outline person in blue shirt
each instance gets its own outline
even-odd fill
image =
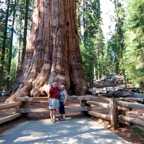
[[[60,104],[59,111],[61,116],[59,120],[61,121],[65,121],[65,106],[67,99],[67,92],[64,85],[61,85],[60,87],[59,98]]]

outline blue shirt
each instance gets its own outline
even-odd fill
[[[60,102],[64,102],[65,98],[65,93],[67,93],[66,90],[63,90],[59,92],[59,96]]]

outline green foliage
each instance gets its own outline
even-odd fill
[[[125,30],[124,24],[125,20],[125,12],[124,3],[122,1],[118,0],[114,0],[113,2],[115,7],[114,16],[115,25],[115,29],[110,39],[108,40],[107,45],[107,51],[106,55],[107,63],[109,67],[109,74],[112,73],[120,74],[124,76],[125,81],[126,81],[125,68],[124,54],[125,50],[124,44],[125,44],[124,36]]]
[[[106,58],[107,64],[109,68],[107,68],[108,70],[107,69],[107,74],[115,73],[119,73],[119,49],[117,47],[117,41],[115,35],[113,35],[109,41],[107,43],[106,50],[107,48],[106,54]]]
[[[143,138],[144,136],[144,131],[138,127],[133,127],[133,131],[140,134]]]
[[[17,71],[16,66],[17,68],[17,62],[16,51],[16,47],[13,51],[12,57],[11,70],[11,74],[10,79],[11,77],[10,81],[11,83],[15,80]]]
[[[5,0],[6,1],[0,0],[0,28],[1,26],[0,33],[0,67],[2,64],[3,68],[3,75],[2,73],[3,79],[3,84],[6,85],[6,84],[8,85],[10,79],[10,84],[15,78],[15,77],[17,70],[18,57],[20,57],[19,61],[21,59],[22,47],[23,36],[24,30],[24,24],[26,9],[26,2],[22,0],[16,0],[16,6],[15,4],[15,0],[10,0],[9,6],[8,21],[7,30],[5,26],[6,20],[6,12],[8,4],[8,2],[9,1]],[[30,29],[30,19],[32,14],[33,4],[33,0],[31,1],[29,0],[29,8],[28,25],[28,29]],[[5,47],[4,45],[5,50],[4,57],[4,61],[1,61],[2,54],[1,54],[3,47],[3,43],[4,39],[6,40]],[[12,41],[12,54],[10,51],[11,39]],[[7,32],[7,36],[4,37],[4,33],[5,29]],[[12,25],[12,21],[14,17],[14,28]],[[14,33],[14,37],[12,40],[12,30]],[[16,45],[13,43],[16,42]],[[10,71],[9,73],[9,69],[10,67]],[[17,55],[21,54],[20,55],[20,56]],[[13,13],[16,12],[15,14]],[[17,37],[17,41],[16,39]],[[9,76],[9,80],[8,78]]]
[[[125,53],[126,69],[129,80],[134,83],[138,83],[144,79],[144,18],[144,1],[142,0],[137,1],[127,0],[128,5],[127,14],[127,20],[125,25],[127,26],[126,33],[125,32],[126,46],[125,44],[126,49]]]
[[[112,73],[119,73],[124,75],[126,81],[126,77],[128,78],[129,82],[136,83],[138,83],[144,79],[144,50],[144,18],[143,20],[144,14],[144,2],[143,0],[135,1],[131,0],[127,0],[127,4],[126,1],[127,7],[126,9],[124,6],[124,2],[123,2],[119,0],[114,0],[115,10],[115,14],[114,18],[116,23],[115,26],[115,31],[112,36],[110,40],[107,43],[107,52],[106,57],[108,65],[110,62],[112,63],[110,69],[109,67],[109,72]]]
[[[84,68],[87,81],[91,83],[93,83],[93,79],[96,78],[100,78],[103,74],[104,68],[103,64],[104,58],[104,49],[105,47],[103,33],[101,29],[101,18],[100,5],[100,1],[98,0],[93,0],[85,1],[87,0],[83,0],[79,1],[79,10],[78,17],[79,33],[81,40],[81,48],[83,63]]]
[[[10,38],[11,40],[9,33],[8,33],[5,47],[6,48],[4,60],[3,65],[4,65],[3,70],[3,84],[6,85],[7,84],[8,70],[7,72],[8,66],[8,60],[9,54],[10,42]]]

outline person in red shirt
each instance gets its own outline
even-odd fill
[[[59,91],[61,90],[59,90],[56,82],[55,81],[52,85],[52,86],[49,91],[48,99],[50,112],[50,117],[52,122],[56,122],[56,109],[58,109],[60,105],[59,102]]]

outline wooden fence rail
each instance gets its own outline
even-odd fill
[[[70,101],[75,100],[73,101],[77,100],[80,102],[80,106],[72,107],[66,107],[66,112],[80,112],[85,115],[86,114],[100,118],[106,120],[110,121],[111,125],[112,128],[116,129],[119,127],[119,123],[123,122],[124,123],[126,122],[138,125],[144,127],[144,120],[136,118],[132,118],[132,117],[126,115],[126,111],[137,109],[144,110],[144,105],[136,103],[129,102],[125,101],[129,99],[125,98],[127,99],[115,99],[117,98],[106,99],[108,103],[98,102],[97,102],[95,97],[87,95],[88,96],[72,96],[68,97],[69,102]],[[13,108],[17,109],[17,113],[3,118],[0,118],[0,124],[14,119],[19,117],[23,115],[24,116],[28,115],[28,113],[33,112],[48,112],[48,105],[47,107],[39,108],[34,109],[29,107],[29,102],[36,102],[43,101],[47,100],[47,97],[37,97],[35,98],[26,96],[24,97],[20,97],[15,100],[18,102],[7,104],[0,104],[0,110],[9,109],[9,108]],[[99,106],[108,110],[109,110],[109,113],[107,114],[102,113],[95,111],[97,110],[92,110],[93,107],[91,106]],[[143,100],[141,99],[131,99],[136,101],[134,102],[143,102]]]
[[[125,121],[129,123],[135,124],[141,126],[143,126],[144,128],[144,120],[138,119],[139,118],[134,118],[127,116],[119,115],[119,117],[118,115],[119,119]]]
[[[13,102],[15,103],[4,104],[0,104],[0,110],[4,110],[8,109],[8,110],[12,108],[15,108],[16,110],[19,109],[20,105],[21,107],[21,102]],[[17,112],[16,113],[8,116],[6,116],[2,118],[0,118],[0,124],[2,124],[9,121],[13,120],[21,116],[22,116],[22,114]]]
[[[15,103],[4,104],[0,104],[0,110],[6,109],[13,108],[17,107],[21,105],[21,102],[13,102]]]
[[[23,106],[22,107],[19,111],[19,112],[27,114],[33,112],[47,112],[48,110],[48,106],[43,108],[35,108],[37,109],[31,108],[33,109],[29,108],[29,102],[35,102],[44,101],[48,99],[47,97],[30,97],[26,96],[24,97],[19,97],[15,100],[18,102],[21,102]],[[86,101],[88,100],[92,100],[95,98],[92,96],[69,96],[68,99],[70,101],[75,100],[79,100],[81,105],[76,107],[67,107],[67,105],[65,111],[68,112],[82,112],[82,113],[86,112],[90,110],[90,107],[89,109],[87,104],[86,106]]]
[[[110,121],[110,119],[111,119],[109,115],[103,114],[98,112],[92,111],[88,111],[89,114],[96,117]]]
[[[104,107],[105,108],[110,108],[110,105],[105,103],[93,101],[86,101],[87,104],[95,105]]]
[[[142,104],[133,103],[129,102],[119,101],[117,101],[117,105],[128,108],[137,109],[139,109],[144,110],[144,105]]]
[[[129,98],[118,98],[117,100],[127,101],[132,102],[136,102],[143,103],[144,105],[144,99],[142,98],[133,98],[127,97]]]
[[[112,98],[110,99],[109,100],[109,104],[104,103],[100,102],[92,101],[88,101],[85,103],[92,105],[101,106],[101,107],[109,109],[109,114],[97,113],[99,112],[93,111],[89,111],[88,113],[93,116],[104,119],[105,120],[107,120],[111,122],[111,127],[115,129],[117,129],[118,128],[120,123],[123,122],[125,124],[126,122],[129,123],[138,125],[144,127],[144,120],[136,118],[130,117],[131,116],[126,116],[126,111],[130,111],[134,109],[137,109],[144,110],[144,105],[142,104],[134,103],[130,102],[126,102],[126,98],[125,101],[122,101],[122,99],[118,99]],[[142,100],[140,99],[131,99],[133,100],[142,102]],[[129,98],[128,100],[130,100]]]
[[[8,116],[4,117],[5,118],[0,118],[0,124],[6,123],[7,122],[13,120],[22,116],[22,114],[18,113]]]

